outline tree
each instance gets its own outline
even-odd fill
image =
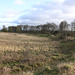
[[[9,26],[8,28],[8,32],[16,32],[16,26]]]
[[[30,26],[30,31],[36,31],[37,30],[36,26]]]
[[[38,25],[37,27],[36,25],[36,30],[39,31],[43,30],[42,29],[42,25]]]
[[[57,31],[58,29],[57,25],[55,23],[51,23],[51,30],[53,31]]]
[[[21,33],[22,31],[21,26],[18,25],[16,28],[16,32]]]
[[[74,37],[75,35],[75,19],[72,23],[71,21],[71,30]]]
[[[66,21],[62,21],[59,26],[60,36],[62,38],[67,35],[68,27],[68,23]]]
[[[23,28],[24,31],[28,31],[29,29],[28,30],[29,26],[28,25],[24,25]]]
[[[5,32],[7,32],[8,31],[6,27],[4,26],[6,25],[3,25],[3,29],[0,31]]]

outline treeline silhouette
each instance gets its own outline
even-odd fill
[[[71,22],[71,24],[68,24],[67,21],[63,21],[58,25],[57,25],[54,23],[48,23],[41,25],[36,25],[32,26],[28,25],[20,25],[14,26],[10,26],[6,28],[5,25],[3,27],[1,31],[4,32],[8,32],[21,33],[29,33],[40,34],[38,33],[42,34],[46,34],[51,35],[49,34],[55,35],[59,34],[61,36],[59,37],[68,36],[75,36],[75,21]]]

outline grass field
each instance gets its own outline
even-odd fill
[[[29,34],[10,33],[6,33],[0,32],[0,75],[75,75],[75,40],[73,39],[68,39],[70,38],[62,40],[55,36],[45,37],[44,37],[42,33],[42,38],[40,33],[40,36],[33,35]]]
[[[46,50],[46,51],[50,49],[50,48],[54,48],[54,46],[58,45],[56,46],[58,46],[59,42],[55,41],[51,41],[49,38],[36,36],[25,34],[11,33],[2,33],[1,31],[0,36],[0,51],[7,51],[5,50],[11,51],[24,50],[34,50],[32,51],[36,50],[37,51],[42,50]],[[55,44],[56,44],[57,45],[55,45]]]
[[[48,50],[49,48],[49,41],[48,43],[49,39],[45,38],[38,37],[24,34],[8,33],[0,33],[0,51],[6,51],[7,50],[11,51],[24,50],[28,50],[26,49],[33,50],[37,50],[37,51],[41,49]]]

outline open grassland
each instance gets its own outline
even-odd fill
[[[31,35],[27,34],[23,34],[13,33],[2,33],[1,31],[0,36],[0,51],[12,51],[25,50],[23,51],[27,50],[31,50],[35,51],[33,50],[37,51],[44,50],[42,51],[47,50],[45,51],[52,49],[54,49],[54,47],[57,47],[59,43],[60,42],[55,41],[51,41],[49,38],[36,36]]]
[[[34,35],[27,34],[11,33],[4,33],[0,32],[0,75],[75,75],[75,42],[74,38],[69,37],[66,39],[60,40],[62,39],[60,39],[56,36],[42,37]]]
[[[35,50],[39,51],[40,49],[47,50],[49,49],[49,41],[48,43],[49,39],[47,38],[43,38],[29,35],[22,34],[10,33],[0,33],[0,51],[7,51],[5,50],[12,51],[25,50],[29,49],[27,50]]]

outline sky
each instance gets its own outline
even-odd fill
[[[0,27],[4,25],[7,27],[8,26],[23,24],[25,25],[26,24],[35,25],[44,24],[48,22],[53,22],[57,24],[60,24],[61,21],[65,20],[70,23],[71,22],[74,20],[75,20],[75,0],[0,0]]]

